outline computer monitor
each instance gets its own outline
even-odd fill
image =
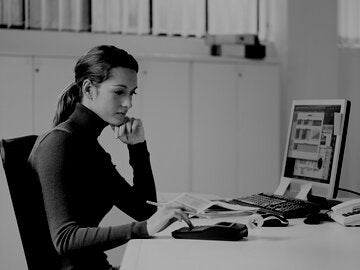
[[[291,109],[287,138],[282,169],[280,185],[289,185],[288,192],[295,192],[299,194],[303,188],[310,190],[311,194],[328,198],[336,198],[340,177],[350,111],[350,101],[346,100],[294,100]]]

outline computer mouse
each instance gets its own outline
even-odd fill
[[[327,213],[316,213],[314,214],[310,214],[304,219],[304,223],[310,225],[316,225],[320,224],[325,221],[333,221],[329,216]]]
[[[263,223],[262,227],[284,227],[289,225],[289,221],[285,218],[283,216],[271,213],[260,214],[263,218]]]

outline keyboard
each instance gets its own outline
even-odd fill
[[[261,211],[273,213],[284,216],[286,218],[302,218],[308,216],[306,215],[313,214],[319,212],[321,208],[320,205],[310,202],[302,200],[273,194],[259,193],[260,194],[255,194],[230,200],[229,203],[242,205],[259,207]]]

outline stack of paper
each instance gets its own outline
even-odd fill
[[[166,204],[178,204],[183,205],[186,209],[188,214],[205,218],[211,218],[228,216],[241,215],[250,215],[254,213],[259,208],[239,205],[231,204],[223,200],[216,200],[212,201],[196,195],[189,193],[182,193],[177,197]]]

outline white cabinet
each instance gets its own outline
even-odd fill
[[[194,63],[192,76],[193,80],[192,113],[192,189],[197,192],[214,193],[219,195],[231,197],[259,192],[274,191],[279,179],[280,163],[279,148],[279,135],[280,131],[279,120],[280,105],[279,100],[279,70],[277,65],[217,63]]]
[[[189,167],[190,153],[190,129],[189,125],[190,117],[190,92],[189,69],[190,65],[188,62],[174,61],[175,62],[165,61],[146,60],[141,62],[141,72],[139,78],[139,89],[138,93],[142,96],[142,113],[149,150],[151,154],[151,161],[158,191],[177,192],[188,191],[190,183]]]
[[[72,82],[74,82],[74,68],[76,59],[66,58],[36,57],[34,59],[33,75],[34,77],[34,97],[33,101],[34,121],[34,131],[36,134],[40,134],[48,130],[52,127],[52,122],[56,109],[58,97],[64,88]]]
[[[281,161],[280,148],[280,102],[279,79],[279,69],[278,65],[258,65],[239,65],[238,89],[238,137],[237,141],[238,153],[238,195],[247,195],[262,192],[274,192],[279,182],[280,176]]]
[[[193,63],[192,77],[193,81],[192,88],[192,119],[191,123],[192,129],[192,190],[196,192],[203,193],[217,194],[221,196],[232,196],[236,195],[237,187],[237,121],[238,117],[237,108],[237,64],[215,63]]]
[[[0,83],[1,87],[0,94],[0,137],[4,138],[20,136],[26,135],[32,132],[33,119],[32,115],[33,111],[32,96],[32,57],[20,57],[0,56]]]

